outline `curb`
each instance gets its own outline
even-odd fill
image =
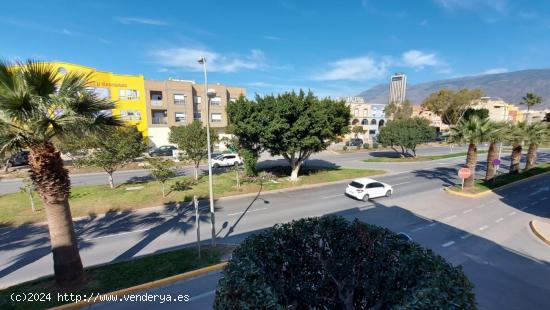
[[[450,190],[451,186],[446,187],[445,186],[444,191],[452,195],[453,195],[470,198],[478,198],[485,195],[489,193],[494,193],[505,189],[510,187],[521,183],[527,181],[543,176],[550,174],[550,171],[549,171],[532,176],[512,182],[493,189],[486,190],[482,192],[476,194],[472,194],[454,191]]]
[[[537,226],[539,221],[535,220],[531,220],[529,223],[529,225],[533,233],[540,239],[548,245],[550,245],[550,236],[545,236],[545,234],[541,232],[539,228]]]
[[[132,294],[137,292],[171,284],[178,281],[184,280],[215,271],[222,270],[227,264],[227,262],[218,264],[195,270],[165,278],[153,281],[139,285],[103,294],[100,296],[105,296],[109,295],[111,296],[115,295],[119,297],[125,295]],[[100,302],[99,296],[91,300],[83,300],[79,302],[58,306],[48,309],[52,310],[65,310],[80,309]]]

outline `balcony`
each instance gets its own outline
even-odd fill
[[[151,106],[161,106],[163,105],[163,101],[158,99],[151,99],[150,102],[151,102]]]
[[[167,117],[153,117],[152,120],[152,124],[167,124]]]

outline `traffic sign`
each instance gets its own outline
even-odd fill
[[[492,162],[493,166],[495,166],[495,167],[500,165],[501,162],[500,159],[493,159]]]
[[[465,179],[471,176],[471,170],[468,168],[461,168],[458,173],[459,177],[463,179]]]

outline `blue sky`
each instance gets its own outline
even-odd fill
[[[0,57],[11,60],[33,58],[43,60],[60,60],[91,66],[101,70],[132,74],[143,74],[150,79],[180,78],[203,82],[197,59],[203,54],[209,59],[209,81],[247,87],[249,94],[276,93],[292,89],[309,88],[321,96],[355,95],[361,91],[388,80],[392,72],[405,71],[411,84],[433,80],[486,73],[550,67],[550,5],[549,1],[475,0],[401,0],[386,1],[364,0],[320,1],[260,0],[238,1],[171,1],[39,0],[33,1],[7,1],[0,12]]]

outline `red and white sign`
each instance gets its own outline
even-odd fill
[[[461,168],[458,173],[459,177],[463,179],[466,179],[470,177],[471,175],[471,170],[468,168]]]

